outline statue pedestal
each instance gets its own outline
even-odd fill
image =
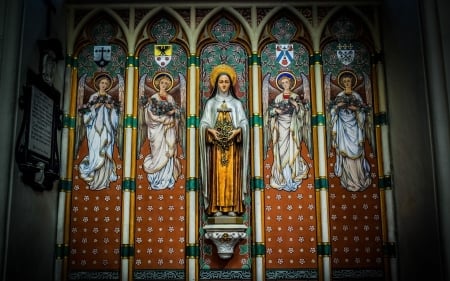
[[[227,259],[231,258],[234,252],[234,247],[239,241],[243,239],[247,239],[247,232],[246,234],[247,226],[242,223],[242,218],[238,217],[218,217],[216,218],[208,218],[208,224],[204,226],[204,230],[206,231],[205,236],[206,239],[210,239],[216,245],[219,256],[222,259]]]

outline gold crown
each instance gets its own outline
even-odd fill
[[[222,64],[215,66],[211,73],[210,80],[211,85],[213,88],[217,79],[220,74],[227,74],[231,79],[232,85],[235,85],[237,76],[235,70],[230,66],[225,64]]]

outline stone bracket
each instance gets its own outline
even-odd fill
[[[211,240],[216,245],[219,256],[222,259],[227,259],[231,258],[234,252],[234,248],[237,243],[243,239],[247,239],[247,235],[246,231],[248,226],[241,224],[217,224],[213,225],[206,225],[204,228],[206,232],[204,237]]]

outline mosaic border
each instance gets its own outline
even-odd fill
[[[199,275],[200,280],[252,280],[252,274],[250,270],[204,270],[200,271],[200,277]]]
[[[311,269],[295,270],[287,269],[285,270],[266,270],[266,280],[305,280],[318,279],[318,274],[316,269]]]
[[[93,280],[119,280],[119,271],[78,271],[76,272],[70,272],[69,275],[68,280],[84,280],[88,281]]]

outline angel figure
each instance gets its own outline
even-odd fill
[[[341,186],[350,191],[363,191],[371,184],[370,167],[369,163],[365,157],[365,138],[368,137],[369,141],[373,144],[372,125],[371,114],[369,114],[371,106],[365,102],[359,93],[354,90],[357,83],[357,75],[351,71],[343,71],[338,76],[337,81],[341,89],[332,101],[331,97],[334,85],[331,82],[330,74],[327,75],[325,81],[325,93],[327,97],[328,105],[327,109],[328,133],[328,149],[330,154],[331,147],[335,149],[336,159],[334,166],[334,174],[340,178]],[[371,89],[368,76],[365,77],[366,84],[361,86],[365,86],[367,102],[371,103]]]
[[[153,79],[153,88],[148,85],[149,79],[146,74],[141,77],[139,88],[140,103],[138,120],[140,126],[138,147],[140,148],[147,137],[150,147],[150,153],[144,157],[143,168],[147,174],[147,178],[152,189],[156,190],[171,189],[174,185],[181,173],[182,167],[178,157],[178,143],[182,148],[181,159],[185,150],[184,123],[184,109],[186,90],[186,84],[185,79],[180,73],[178,84],[174,87],[174,79],[170,73],[162,72],[155,75]],[[179,97],[178,104],[174,97],[175,93]]]
[[[115,161],[113,155],[115,143],[120,146],[121,142],[121,120],[120,116],[122,109],[124,89],[124,85],[122,77],[118,74],[118,82],[113,89],[113,79],[108,73],[100,73],[94,77],[93,81],[95,90],[90,87],[85,75],[79,80],[78,95],[77,100],[79,116],[77,119],[77,139],[75,151],[78,154],[78,148],[83,140],[87,139],[88,154],[82,160],[79,165],[79,173],[81,178],[88,183],[90,190],[100,190],[109,187],[110,182],[114,182],[118,179]],[[86,103],[84,96],[88,97]]]
[[[264,131],[265,135],[264,143],[265,159],[270,147],[273,153],[273,161],[270,179],[270,186],[279,190],[292,191],[296,191],[303,179],[307,178],[309,169],[308,165],[301,155],[301,145],[303,141],[308,149],[309,156],[311,157],[311,123],[309,99],[310,95],[309,83],[307,77],[302,73],[302,81],[301,85],[296,87],[296,77],[290,72],[282,72],[276,76],[275,83],[279,90],[270,84],[270,74],[266,75],[263,82]]]

